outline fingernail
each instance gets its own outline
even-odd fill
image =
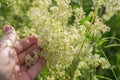
[[[38,38],[35,36],[30,36],[28,37],[31,41],[35,42],[38,42]]]
[[[33,35],[33,37],[38,38],[38,36],[37,35]]]
[[[12,29],[12,27],[8,25],[6,25],[6,27],[5,25],[3,29],[4,31],[5,32],[6,32]]]

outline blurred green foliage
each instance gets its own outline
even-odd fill
[[[119,12],[110,19],[110,20],[105,22],[107,26],[108,25],[111,29],[110,32],[105,34],[105,35],[102,36],[105,38],[107,38],[108,36],[107,42],[104,42],[106,43],[102,45],[104,50],[105,51],[107,56],[109,60],[112,65],[111,69],[112,67],[114,69],[119,80],[120,80],[120,11],[117,11]],[[106,72],[109,74],[109,77],[113,77],[111,73],[113,72],[110,71],[107,71],[103,73],[107,73]],[[113,46],[108,46],[111,45]],[[104,47],[107,46],[109,47]],[[110,37],[112,38],[109,38]]]
[[[30,27],[30,21],[26,14],[29,9],[29,8],[31,5],[32,0],[23,0],[19,1],[15,0],[0,0],[0,34],[1,32],[0,37],[2,33],[1,34],[2,31],[1,30],[2,28],[5,24],[15,26],[13,27],[17,30],[22,30],[22,28],[28,26],[26,27]]]

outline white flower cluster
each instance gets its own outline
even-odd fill
[[[113,15],[117,13],[117,11],[120,11],[120,0],[109,0],[105,2],[104,5],[106,9],[104,10],[106,10],[106,14],[104,16],[103,14],[103,18],[106,20],[109,20]]]
[[[81,7],[74,9],[73,10],[70,4],[70,0],[34,0],[32,3],[31,7],[28,12],[27,15],[31,21],[31,23],[28,23],[32,26],[30,27],[32,28],[24,27],[23,32],[26,34],[23,34],[24,36],[33,34],[37,34],[39,37],[39,44],[43,49],[43,51],[39,53],[40,55],[45,57],[47,60],[47,64],[45,68],[46,69],[48,73],[47,73],[40,77],[41,79],[50,80],[69,80],[69,79],[73,80],[77,80],[79,76],[82,79],[86,79],[87,73],[93,72],[91,71],[95,69],[99,66],[101,66],[104,70],[104,68],[108,68],[110,65],[108,61],[104,58],[97,54],[93,54],[93,46],[90,41],[88,36],[92,36],[92,35],[96,36],[100,34],[102,33],[100,32],[106,33],[104,32],[109,31],[109,28],[102,22],[100,18],[96,17],[95,18],[94,23],[92,23],[89,21],[85,21],[84,24],[80,24],[80,21],[84,19],[86,17],[82,7]],[[38,57],[39,56],[35,55],[34,60],[28,54],[27,61],[26,61],[29,66],[35,63],[36,60],[37,62]],[[71,16],[73,16],[74,14],[75,19],[72,25],[67,25],[69,24],[68,22]],[[97,79],[95,74],[93,75],[89,75],[89,77],[91,77],[95,80]],[[19,10],[18,10],[14,13],[18,14],[19,12]],[[14,7],[14,9],[19,9],[18,7]],[[22,33],[18,31],[19,35],[20,34]],[[28,62],[33,62],[32,64]]]
[[[95,7],[99,6],[97,7],[101,8],[99,7],[104,6],[105,8],[105,14],[103,15],[103,19],[108,20],[115,14],[118,13],[116,12],[120,10],[120,0],[92,0],[94,4]]]
[[[95,21],[93,25],[93,27],[91,27],[91,32],[94,36],[98,36],[96,35],[100,34],[100,32],[104,33],[111,30],[110,29],[110,28],[105,25],[102,21],[102,19],[101,19],[97,17],[96,16]],[[100,26],[101,26],[101,27],[100,28]]]

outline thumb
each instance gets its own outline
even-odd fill
[[[13,27],[9,25],[5,25],[3,28],[3,30],[4,34],[0,41],[2,44],[2,45],[7,46],[11,46],[9,47],[13,46],[14,42],[15,44],[16,38],[16,33]]]

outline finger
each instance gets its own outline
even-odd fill
[[[27,72],[22,71],[18,73],[15,73],[13,77],[14,77],[13,80],[31,80],[26,73]]]
[[[19,54],[24,51],[28,48],[30,47],[38,42],[38,38],[35,36],[29,36],[29,37],[22,39],[21,39],[15,43],[14,47],[17,53]]]
[[[31,80],[35,80],[33,79],[38,75],[41,70],[45,65],[46,64],[46,60],[44,58],[40,58],[36,64],[29,68],[27,72]]]
[[[22,71],[27,71],[28,69],[29,68],[25,65],[22,65],[20,69]]]
[[[25,63],[26,55],[29,54],[32,56],[33,56],[35,50],[38,50],[39,48],[37,44],[34,44],[34,45],[30,47],[30,48],[26,50],[22,53],[18,55],[20,65],[24,64]]]
[[[5,25],[3,29],[4,35],[1,39],[0,41],[2,46],[13,46],[14,42],[15,44],[16,38],[16,33],[13,27],[9,25]]]

